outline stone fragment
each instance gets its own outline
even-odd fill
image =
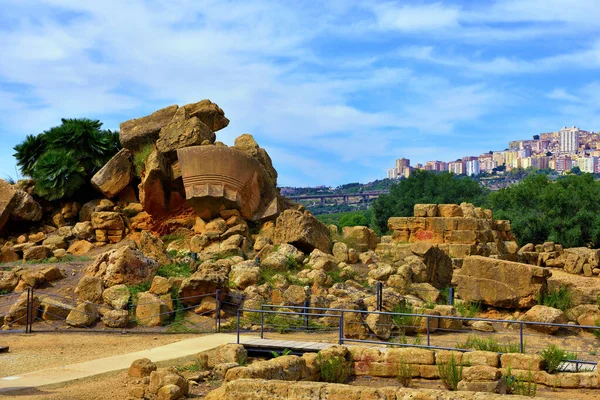
[[[162,128],[159,134],[159,137],[156,143],[157,149],[166,156],[170,161],[176,161],[176,149],[198,145],[207,140],[213,144],[215,140],[215,133],[212,131],[196,117],[174,121]]]
[[[120,284],[136,285],[145,282],[150,282],[156,273],[159,266],[157,260],[145,256],[141,251],[132,249],[128,246],[124,246],[119,248],[111,250],[98,256],[94,262],[86,268],[86,274],[102,278],[105,287],[109,287]]]
[[[66,319],[66,323],[71,326],[78,327],[89,327],[98,319],[98,315],[97,310],[95,306],[91,304],[86,302],[87,303],[82,303],[70,311]]]
[[[285,210],[277,219],[273,243],[277,244],[288,243],[293,245],[305,253],[309,253],[316,248],[324,252],[329,252],[331,244],[327,227],[318,220],[309,211]]]
[[[116,196],[131,183],[135,176],[132,153],[125,147],[118,152],[92,177],[91,182],[92,186],[106,197],[111,198]]]
[[[176,104],[157,111],[147,116],[140,118],[127,121],[120,124],[120,140],[123,147],[130,150],[134,153],[145,146],[155,142],[158,138],[161,129],[170,122],[177,111],[178,107]]]
[[[140,240],[140,244],[139,249],[147,256],[156,259],[160,265],[167,265],[171,263],[171,260],[165,248],[165,246],[162,240],[156,236],[151,234],[146,231],[142,231]]]
[[[88,301],[94,303],[98,303],[102,300],[102,296],[104,288],[103,282],[100,277],[90,276],[84,276],[79,282],[75,290],[75,294],[77,294],[79,300],[84,301]]]
[[[568,321],[562,310],[541,305],[536,305],[524,314],[523,319],[524,321],[559,324],[566,324]],[[550,326],[533,324],[529,324],[527,327],[546,334],[555,334],[560,328],[557,326]]]
[[[142,358],[144,359],[139,359],[134,361],[131,365],[128,371],[128,375],[135,378],[143,378],[149,376],[151,372],[156,371],[158,367],[151,360],[147,358]]]
[[[29,194],[22,190],[16,190],[14,202],[14,207],[11,214],[11,219],[15,221],[29,221],[33,222],[38,221],[42,218],[43,212],[42,208],[38,202]]]

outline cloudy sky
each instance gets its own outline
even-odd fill
[[[35,134],[60,123],[60,118],[88,117],[102,120],[106,128],[117,129],[122,121],[146,115],[159,108],[209,98],[223,107],[231,125],[217,133],[217,139],[229,144],[241,133],[250,133],[269,151],[280,174],[279,185],[331,185],[382,178],[398,157],[406,157],[417,163],[433,159],[446,160],[505,148],[509,141],[573,125],[592,131],[600,130],[600,12],[597,0],[399,1],[317,0],[171,0],[0,0],[0,177],[17,177],[12,148],[28,134]]]

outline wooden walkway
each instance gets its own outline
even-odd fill
[[[271,350],[280,349],[288,349],[297,352],[317,352],[335,345],[329,343],[325,343],[296,341],[291,340],[289,341],[281,340],[245,338],[239,341],[243,346],[258,349],[267,349]]]

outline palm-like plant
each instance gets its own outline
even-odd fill
[[[55,200],[72,196],[86,181],[86,172],[84,168],[78,161],[73,151],[61,150],[49,150],[42,155],[38,160],[33,175],[33,177],[36,182],[36,191],[38,195],[49,200]]]
[[[39,158],[47,149],[47,144],[44,135],[28,135],[22,143],[15,146],[14,149],[16,153],[13,155],[16,159],[21,172],[24,176],[32,176],[33,172],[35,169],[36,163]]]

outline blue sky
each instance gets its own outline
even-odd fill
[[[268,150],[280,175],[279,185],[331,185],[382,178],[397,157],[408,157],[414,163],[435,159],[446,160],[506,148],[508,141],[575,125],[587,130],[600,131],[600,9],[596,0],[400,1],[371,1],[337,0],[320,1],[134,0],[73,1],[61,0],[0,0],[0,177],[16,176],[12,147],[26,136],[59,124],[61,117],[99,118],[109,129],[118,129],[119,123],[172,104],[184,104],[208,98],[222,106],[231,124],[217,133],[217,139],[229,144],[241,133],[250,133]]]

